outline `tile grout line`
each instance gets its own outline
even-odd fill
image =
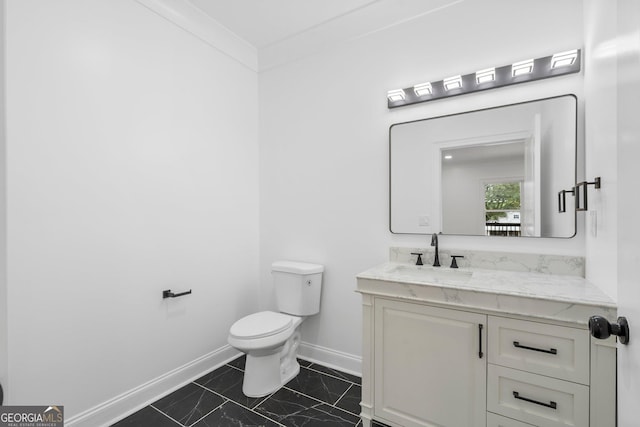
[[[215,394],[221,397],[226,400],[223,404],[231,402],[247,410],[268,420],[273,422],[282,427],[287,427],[273,419],[268,417],[241,403],[231,399],[203,385],[196,383],[194,383],[202,388]],[[273,392],[267,396],[254,407],[256,407],[260,405],[274,394]],[[219,409],[222,405],[221,405],[215,409]]]
[[[277,393],[277,390],[276,390],[268,395],[257,404],[255,406],[254,404],[254,408],[259,406],[265,402],[268,399],[273,396],[276,391]]]
[[[318,402],[334,408],[346,413],[357,417],[360,418],[360,414],[354,414],[344,409],[331,404],[314,397],[306,394],[297,390],[284,386],[282,388],[286,389],[292,392],[302,395]]]
[[[313,364],[308,367],[301,367],[312,371],[318,373],[325,375],[332,378],[341,380],[349,383],[355,385],[361,386],[361,384],[359,384],[353,381],[343,378],[333,375],[314,369],[311,367]],[[331,369],[333,368],[329,368],[327,369]],[[324,365],[319,365],[322,366]]]
[[[315,408],[319,411],[328,415],[335,416],[335,414],[324,411],[318,408]],[[361,422],[361,418],[359,416],[355,416],[358,420],[354,426],[356,426]],[[350,413],[350,412],[342,410],[342,412],[347,413],[345,414],[354,415]],[[330,405],[327,405],[335,409],[342,409],[340,408],[334,407]],[[344,420],[344,418],[340,417],[342,420]]]
[[[192,382],[196,385],[204,389],[205,390],[209,391],[222,398],[225,400],[232,400],[230,399],[229,399],[223,395],[209,388],[204,385],[194,382]]]
[[[332,405],[333,406],[335,406],[347,393],[354,385],[352,383],[342,394]]]
[[[223,402],[215,408],[204,415],[194,423],[190,424],[192,426],[196,424],[209,415],[219,409],[230,400],[223,396],[220,396],[223,398]],[[200,385],[194,382],[193,382],[194,384],[198,385]],[[208,391],[210,390],[206,389],[204,389]]]
[[[149,406],[169,419],[175,422],[180,426],[184,427],[184,425],[180,422],[167,414],[154,406],[152,405],[154,404],[149,404]]]
[[[342,394],[334,403],[325,402],[319,399],[313,398],[332,407],[336,409],[340,410],[349,414],[355,415],[356,417],[360,418],[360,413],[356,414],[338,406],[337,407],[337,403],[346,395],[349,390],[355,386],[361,387],[361,385],[348,380],[331,375],[320,371],[314,370],[309,367],[305,368],[312,371],[332,378],[341,380],[349,384],[349,386]],[[289,388],[291,390],[309,397],[314,398],[311,396],[309,396],[299,391]]]
[[[244,370],[240,368],[227,364],[223,366],[227,366],[236,370],[241,371],[239,372],[244,372]]]
[[[196,424],[204,418],[211,414],[213,412],[222,407],[225,403],[229,401],[230,400],[223,396],[219,396],[223,399],[223,402],[212,410],[208,412],[194,422],[189,424],[190,425],[194,425]],[[155,409],[159,412],[176,422],[182,426],[185,426],[185,424],[180,422],[181,421],[176,420],[158,408],[154,407],[152,404],[148,405],[152,407]],[[199,386],[200,385],[194,382],[192,383],[195,384]],[[205,390],[210,391],[212,390],[209,390],[205,388]]]
[[[265,415],[258,412],[251,408],[246,407],[240,403],[234,402],[235,403],[244,408],[255,414],[256,414],[268,420],[273,422],[279,426],[283,427],[287,427],[286,426],[279,422]],[[273,395],[273,393],[268,396],[268,397],[264,399],[261,403],[263,402]]]

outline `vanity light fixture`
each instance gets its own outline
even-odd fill
[[[456,76],[450,77],[443,80],[443,85],[446,91],[448,91],[456,89],[461,89],[462,87],[462,78],[461,74]]]
[[[390,90],[387,95],[389,102],[393,102],[404,101],[405,99],[405,94],[404,90],[400,89],[395,89],[397,90]]]
[[[581,68],[581,49],[575,49],[535,59],[529,59],[498,67],[488,68],[470,74],[458,75],[437,81],[432,80],[408,88],[391,90],[387,94],[387,105],[389,109],[485,90],[516,84],[580,72]]]
[[[387,99],[389,99],[389,102],[393,102],[404,101],[406,97],[403,89],[395,89],[388,92],[387,93]]]
[[[487,69],[478,71],[475,73],[476,81],[477,84],[481,84],[490,82],[495,81],[496,74],[495,73],[495,68],[491,68]]]
[[[553,69],[561,67],[573,65],[577,58],[577,54],[578,54],[577,50],[570,50],[572,51],[563,52],[552,55],[551,66],[552,70]]]
[[[530,60],[521,61],[513,64],[511,68],[512,70],[512,76],[515,77],[533,72],[534,64],[534,59],[528,59]]]
[[[452,159],[453,156],[451,155],[445,155],[444,158],[445,159],[450,160],[448,159]]]
[[[418,96],[425,96],[430,95],[433,93],[431,84],[430,82],[426,82],[426,83],[419,84],[414,86],[414,93]]]

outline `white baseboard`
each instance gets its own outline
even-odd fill
[[[124,393],[72,417],[65,421],[65,426],[74,427],[85,427],[108,426],[144,407],[170,392],[174,391],[210,371],[237,357],[242,354],[228,344],[218,349]]]
[[[303,359],[345,372],[361,377],[362,369],[362,359],[361,357],[331,349],[306,342],[301,342],[298,351],[298,356]]]

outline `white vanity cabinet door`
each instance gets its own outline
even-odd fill
[[[486,354],[486,315],[380,298],[375,299],[374,313],[374,416],[382,421],[405,427],[486,427]]]

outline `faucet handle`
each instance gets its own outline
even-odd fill
[[[451,255],[452,260],[451,263],[450,268],[459,268],[457,264],[456,258],[464,258],[464,256],[458,255]]]
[[[423,262],[421,256],[424,254],[420,253],[411,253],[411,255],[417,255],[416,265],[423,265]]]

